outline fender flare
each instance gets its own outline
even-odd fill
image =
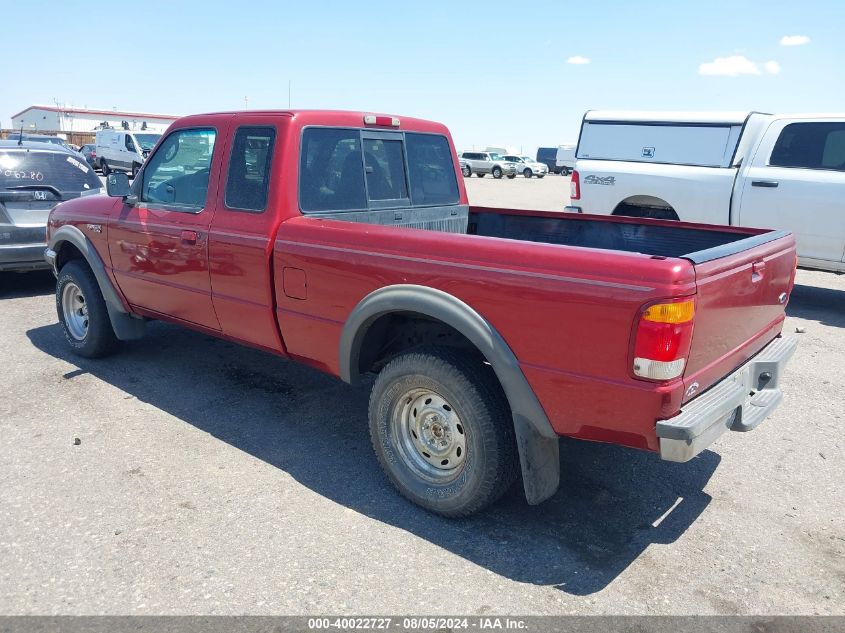
[[[71,244],[80,252],[92,271],[104,298],[112,326],[118,339],[123,340],[135,340],[143,337],[145,330],[145,320],[128,312],[124,305],[120,295],[106,272],[102,259],[90,240],[84,235],[80,229],[72,225],[64,225],[55,231],[49,241],[46,257],[53,267],[55,273],[59,274],[56,265],[56,257],[65,242]]]
[[[558,436],[553,429],[544,410],[523,373],[513,352],[493,326],[470,306],[454,296],[440,290],[420,285],[400,284],[378,289],[362,299],[352,311],[343,328],[339,345],[339,375],[346,383],[355,384],[360,380],[358,364],[362,344],[369,328],[379,317],[395,312],[412,312],[427,316],[447,324],[465,336],[484,356],[491,365],[502,386],[511,409],[522,471],[526,498],[530,504],[537,504],[553,495],[558,488],[560,472]]]

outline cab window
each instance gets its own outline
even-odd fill
[[[788,124],[782,131],[773,149],[769,164],[773,166],[833,170],[845,170],[845,122],[810,122]]]
[[[275,127],[239,127],[234,137],[229,164],[225,195],[225,206],[231,209],[254,211],[262,211],[266,208],[270,177],[270,171],[275,139]]]
[[[216,135],[214,129],[186,129],[176,131],[168,135],[148,161],[143,171],[143,180],[140,199],[144,202],[184,208],[186,210],[199,210],[205,206],[208,189],[209,176]]]

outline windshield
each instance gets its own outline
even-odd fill
[[[523,159],[519,157],[511,155],[508,155],[504,157],[506,161],[517,162],[522,162]]]
[[[161,136],[160,134],[134,134],[134,136],[140,146],[142,150],[151,150],[155,145]]]
[[[99,189],[102,185],[99,179],[81,156],[69,154],[62,150],[7,149],[0,150],[0,189],[11,189],[25,187],[51,186],[63,192],[79,192]]]
[[[498,161],[504,160],[503,159],[503,157],[499,154],[494,152],[490,152],[490,156],[493,160]]]
[[[522,156],[521,159],[524,162],[535,162],[533,161],[535,160],[528,156]]]

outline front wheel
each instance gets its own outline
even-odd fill
[[[74,352],[82,357],[93,358],[107,355],[115,349],[117,341],[102,293],[91,269],[81,260],[73,260],[64,266],[58,274],[56,293],[56,305],[59,320],[66,340]]]
[[[500,167],[496,166],[492,169],[492,174],[494,178],[499,179],[502,177],[503,173],[502,169]]]
[[[462,168],[462,175],[468,179],[471,175],[471,168],[468,166],[466,166]]]
[[[388,478],[403,496],[432,512],[449,517],[469,516],[496,501],[517,478],[518,468],[513,427],[507,401],[491,369],[480,356],[446,348],[431,347],[402,354],[385,366],[374,383],[369,406],[370,435],[377,457]]]
[[[527,179],[529,179],[531,178],[533,174],[531,169],[530,168],[526,168],[523,172],[523,176]]]

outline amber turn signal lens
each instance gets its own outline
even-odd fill
[[[695,306],[693,299],[685,301],[652,305],[646,309],[642,316],[643,320],[660,323],[684,323],[692,320],[694,316]]]

